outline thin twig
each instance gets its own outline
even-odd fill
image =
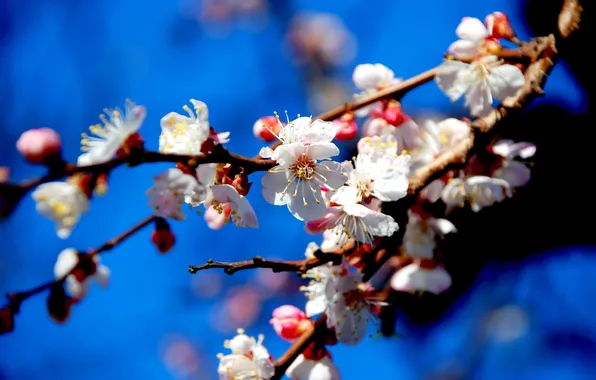
[[[157,217],[152,215],[146,218],[134,226],[130,228],[123,233],[116,237],[107,241],[100,246],[85,252],[80,253],[88,258],[90,258],[101,253],[109,251],[154,221]],[[14,310],[18,310],[22,302],[37,294],[41,293],[57,284],[65,281],[66,277],[72,273],[71,271],[62,278],[50,281],[25,291],[6,294],[10,301],[10,307]]]
[[[209,259],[206,264],[197,266],[189,265],[189,272],[194,275],[199,271],[214,268],[222,268],[226,274],[232,274],[242,270],[258,268],[266,268],[270,269],[274,272],[291,272],[304,273],[311,269],[325,264],[330,262],[334,264],[339,264],[343,255],[334,253],[324,253],[320,250],[315,253],[315,257],[303,260],[285,261],[268,260],[258,256],[250,260],[235,262],[220,262]]]

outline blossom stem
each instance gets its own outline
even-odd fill
[[[84,255],[90,258],[96,255],[110,250],[138,232],[151,223],[156,220],[156,216],[151,215],[116,237],[107,241],[101,245],[86,252],[81,252],[80,255]],[[9,307],[16,313],[19,309],[22,302],[38,294],[50,289],[55,285],[64,282],[67,276],[71,274],[76,268],[75,266],[71,271],[61,278],[44,283],[28,290],[15,293],[10,293],[6,295],[9,300]]]
[[[195,167],[201,164],[212,163],[228,163],[244,169],[244,174],[250,174],[257,171],[264,171],[276,166],[275,160],[264,160],[251,158],[232,153],[222,146],[218,146],[213,152],[207,154],[191,155],[174,154],[143,150],[126,156],[118,157],[103,163],[83,166],[78,166],[74,164],[65,163],[49,168],[48,173],[42,176],[24,181],[20,183],[12,183],[8,182],[0,183],[0,217],[8,215],[27,192],[44,183],[57,180],[78,173],[108,173],[114,169],[123,165],[136,166],[147,163],[169,162],[174,163],[183,163],[190,167]]]
[[[315,253],[315,257],[310,259],[290,261],[282,261],[268,260],[258,256],[250,260],[235,262],[220,262],[209,259],[206,264],[197,266],[189,265],[189,273],[195,274],[199,271],[214,268],[222,268],[226,274],[232,274],[242,270],[258,268],[267,268],[276,273],[281,272],[291,272],[304,273],[309,270],[327,263],[331,262],[336,265],[340,263],[343,255],[338,253],[324,253],[320,250]]]

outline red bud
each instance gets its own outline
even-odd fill
[[[47,301],[47,306],[49,314],[52,319],[58,323],[63,323],[67,320],[70,315],[71,310],[71,306],[73,302],[71,298],[67,296],[62,284],[61,282],[53,285],[50,291]]]
[[[488,30],[490,38],[503,39],[510,40],[515,37],[516,34],[510,24],[508,17],[504,13],[500,12],[493,12],[485,18],[485,24]]]
[[[164,254],[168,252],[174,246],[175,242],[175,235],[171,231],[169,224],[165,219],[161,218],[157,218],[155,224],[155,228],[151,236],[151,240],[155,245],[160,253]]]

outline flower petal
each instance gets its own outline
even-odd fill
[[[527,184],[531,178],[531,170],[524,164],[520,162],[514,161],[506,161],[501,168],[495,171],[494,176],[502,179],[509,183],[510,187],[519,187],[523,186]]]
[[[308,155],[311,159],[316,160],[320,160],[330,158],[336,156],[340,153],[339,149],[334,143],[328,142],[318,142],[307,146]]]
[[[466,40],[462,39],[454,42],[450,45],[448,49],[448,53],[458,59],[470,59],[475,57],[478,53],[478,43],[474,41]]]
[[[267,171],[262,178],[262,194],[266,201],[274,205],[285,205],[287,202],[286,194],[282,193],[287,186],[289,185],[288,180],[289,173],[279,166],[277,166]]]
[[[491,111],[492,107],[493,100],[490,88],[486,83],[482,82],[469,87],[466,93],[466,106],[468,106],[470,110],[471,115],[478,117],[482,117],[487,115]]]
[[[468,90],[469,84],[465,81],[460,80],[461,76],[467,74],[471,67],[467,64],[459,61],[449,60],[445,60],[439,67],[436,75],[435,80],[440,89],[446,93],[452,101],[455,101],[461,97]]]
[[[326,162],[321,162],[316,165],[315,172],[319,175],[315,177],[321,186],[333,189],[337,189],[344,185],[347,181],[347,177],[341,170],[341,164],[337,162],[333,161],[324,161]]]
[[[490,92],[493,97],[501,101],[508,97],[513,96],[525,85],[525,78],[523,73],[517,66],[506,64],[504,64],[492,69],[488,79],[488,84],[490,88]]]
[[[318,219],[323,215],[326,209],[325,202],[318,198],[320,193],[320,190],[315,193],[311,187],[313,184],[309,183],[309,181],[300,181],[296,185],[294,194],[288,195],[289,200],[287,204],[290,211],[297,219],[305,221],[310,221]]]
[[[335,137],[337,133],[338,127],[334,123],[321,120],[317,119],[318,120],[313,121],[311,125],[306,130],[303,137],[304,140],[311,144],[318,143],[331,142]]]
[[[482,21],[477,18],[468,17],[464,17],[456,29],[456,34],[460,39],[472,41],[479,42],[483,39],[488,36],[488,31],[486,27]]]

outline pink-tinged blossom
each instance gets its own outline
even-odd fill
[[[282,127],[278,138],[283,143],[274,150],[268,147],[263,148],[260,153],[261,157],[275,159],[278,165],[267,171],[262,178],[262,190],[265,200],[274,205],[287,205],[288,209],[297,219],[307,221],[316,219],[322,216],[326,207],[321,191],[321,187],[331,190],[335,190],[343,185],[347,177],[343,174],[339,163],[331,161],[322,161],[339,154],[339,149],[332,141],[337,131],[333,123],[319,120],[312,121],[310,117],[300,117]]]
[[[113,158],[129,137],[138,131],[146,117],[146,108],[143,106],[137,106],[134,102],[127,100],[125,106],[124,114],[120,109],[106,109],[100,117],[103,124],[97,124],[90,127],[91,136],[83,132],[81,142],[83,154],[80,155],[77,161],[78,165],[87,165],[103,163]]]
[[[453,102],[465,95],[465,106],[469,107],[471,115],[479,117],[487,115],[492,109],[493,99],[502,100],[515,95],[525,84],[524,74],[518,67],[500,62],[495,56],[487,56],[469,63],[453,60],[447,60],[440,66],[435,79],[438,85],[449,97]]]
[[[238,329],[238,334],[232,339],[225,342],[224,347],[228,348],[233,352],[227,355],[219,354],[220,362],[218,369],[218,373],[220,380],[268,380],[275,374],[275,368],[271,356],[263,344],[264,337],[260,335],[258,340],[246,335],[242,329]]]
[[[397,142],[399,149],[407,151],[417,148],[421,143],[419,136],[419,127],[414,120],[408,118],[398,126],[395,126],[387,122],[384,118],[378,117],[366,119],[363,126],[363,136],[368,137],[390,135],[394,137]]]
[[[510,40],[514,38],[516,34],[511,25],[508,18],[504,13],[500,12],[494,12],[486,16],[485,23],[489,37],[497,39],[503,39]]]
[[[423,216],[408,209],[408,222],[403,240],[403,253],[409,257],[416,259],[432,259],[437,244],[436,239],[441,238],[446,234],[456,232],[455,226],[448,220],[440,218],[435,218],[431,216]]]
[[[374,237],[379,236],[390,236],[397,231],[399,227],[393,218],[390,216],[369,208],[359,202],[360,197],[358,188],[349,186],[344,186],[338,190],[331,200],[333,206],[328,208],[327,211],[322,218],[307,223],[305,229],[308,233],[319,233],[330,229],[335,236],[337,246],[341,247],[346,244],[349,239],[368,244],[372,244]]]
[[[428,268],[416,262],[399,269],[393,276],[390,281],[390,285],[394,290],[402,292],[429,292],[435,294],[439,294],[445,291],[451,287],[452,281],[451,277],[447,271],[441,266],[433,265]]]
[[[526,164],[515,160],[516,158],[527,159],[533,157],[536,151],[536,146],[528,142],[522,142],[516,143],[511,140],[500,140],[491,147],[491,151],[495,154],[501,156],[503,159],[500,167],[494,171],[493,176],[507,181],[511,187],[520,187],[526,185],[529,181],[531,177],[531,171]]]
[[[166,218],[170,218],[176,220],[185,220],[186,214],[182,211],[182,207],[188,194],[196,194],[206,192],[193,176],[183,173],[180,169],[172,168],[154,177],[154,185],[147,192],[150,207],[154,210],[154,215]]]
[[[216,230],[221,229],[224,225],[228,223],[231,210],[229,203],[223,203],[217,207],[210,205],[207,207],[204,216],[204,218],[209,228]]]
[[[451,207],[463,206],[466,202],[470,204],[471,209],[475,212],[477,212],[484,208],[503,201],[504,199],[512,197],[511,185],[506,181],[502,179],[485,176],[471,176],[463,178],[456,178],[450,181],[445,187],[442,192],[442,199],[444,203]]]
[[[459,59],[469,59],[474,58],[479,54],[483,52],[484,43],[489,34],[487,29],[480,19],[469,17],[464,17],[456,29],[456,34],[460,39],[451,44],[448,49],[448,53]]]
[[[78,222],[82,214],[87,212],[89,207],[89,200],[85,193],[75,184],[68,182],[48,182],[37,187],[32,196],[36,203],[36,210],[42,215],[52,220],[56,225],[57,234],[60,238],[65,239],[70,236],[72,231]]]
[[[375,317],[371,309],[373,305],[386,305],[372,295],[370,287],[362,281],[363,273],[351,270],[346,261],[339,265],[325,265],[314,268],[306,272],[305,277],[313,279],[308,286],[300,287],[309,300],[306,305],[306,314],[310,317],[324,312],[327,316],[327,327],[335,329],[336,336],[339,342],[349,345],[356,344],[364,339],[369,328],[369,324]],[[315,247],[312,242],[307,253]]]
[[[55,161],[59,161],[61,157],[61,149],[62,149],[60,136],[57,132],[49,128],[41,128],[37,129],[30,129],[21,134],[16,143],[17,150],[29,162],[37,164],[51,164]]]
[[[72,248],[67,248],[59,254],[54,267],[54,276],[56,280],[60,280],[65,277],[65,287],[72,297],[76,299],[81,299],[87,294],[92,280],[94,280],[103,287],[107,286],[110,278],[110,272],[109,268],[101,264],[99,256],[95,255],[90,259],[95,267],[93,273],[89,275],[76,276],[78,275],[71,272],[76,268],[79,263],[79,256],[77,251]]]
[[[233,186],[226,184],[221,185],[215,185],[211,187],[212,197],[209,201],[210,206],[214,207],[219,213],[219,211],[223,212],[225,207],[230,207],[230,217],[236,226],[241,227],[250,227],[254,228],[258,227],[258,221],[255,213],[247,198],[239,194]]]

